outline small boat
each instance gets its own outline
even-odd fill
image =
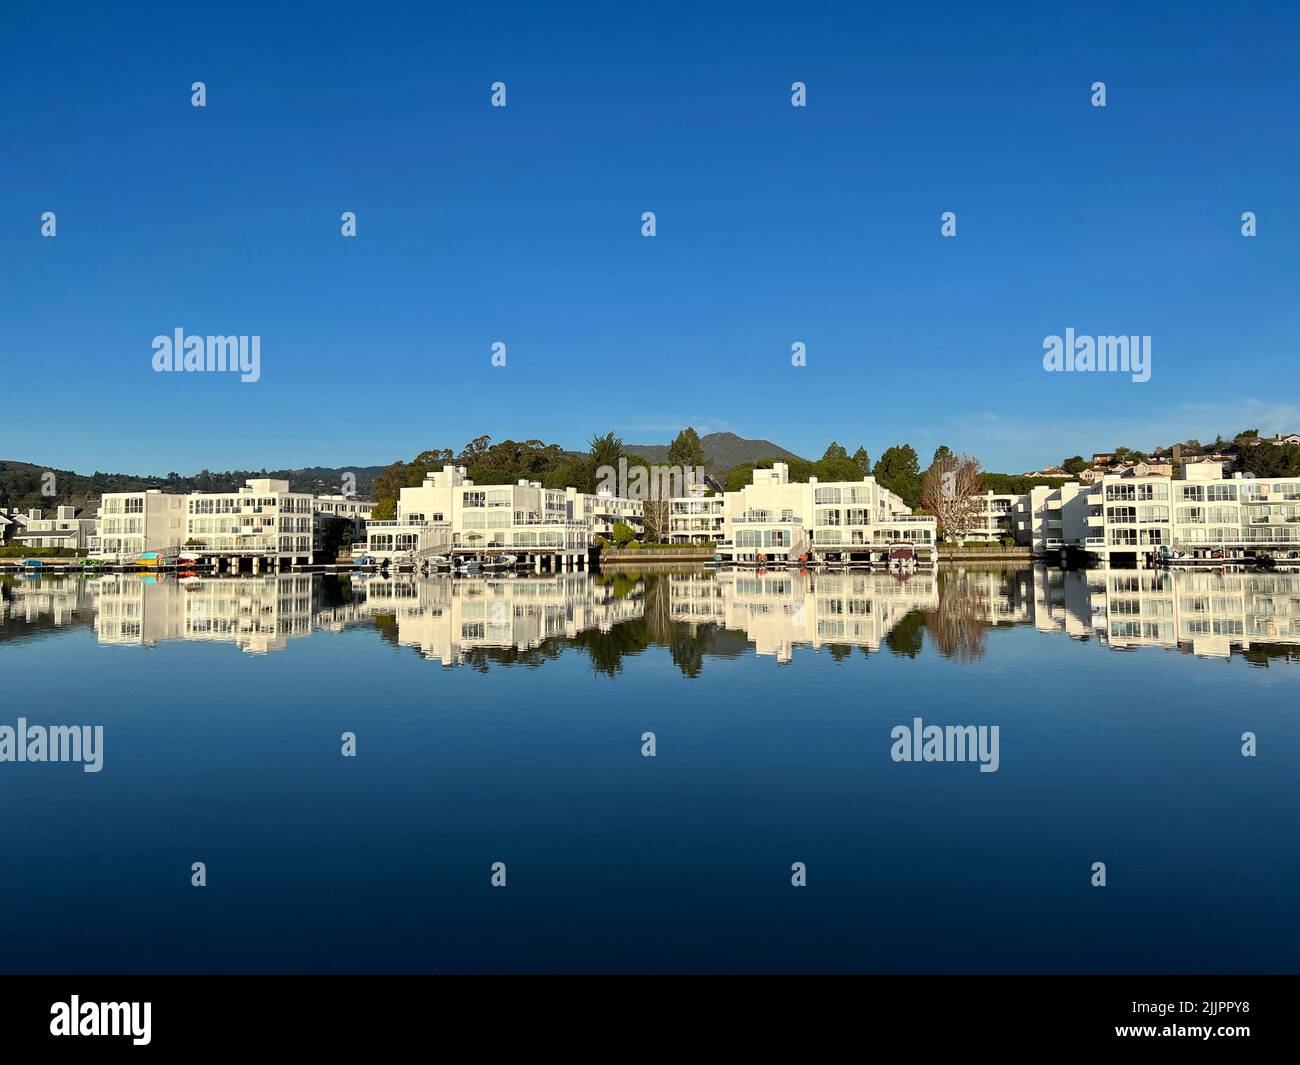
[[[20,564],[20,566],[28,568],[42,568],[45,564],[41,559],[24,559]]]
[[[177,557],[162,551],[147,551],[139,553],[135,561],[136,566],[152,568],[174,568],[177,564]]]
[[[490,558],[486,564],[486,568],[494,570],[501,570],[513,568],[517,562],[516,556],[510,555],[498,555]]]
[[[429,557],[428,562],[430,569],[439,570],[444,570],[451,569],[453,565],[452,557],[440,555]]]
[[[476,574],[481,572],[483,568],[481,563],[477,559],[469,558],[458,560],[457,567],[457,572],[464,574]]]

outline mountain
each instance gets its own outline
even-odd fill
[[[700,437],[710,473],[717,477],[724,477],[731,468],[739,464],[755,462],[770,458],[795,459],[799,456],[765,439],[747,439],[728,432],[719,432]],[[668,445],[649,445],[625,444],[624,449],[627,453],[638,455],[653,464],[666,464],[668,460]]]
[[[84,474],[13,460],[0,461],[0,506],[49,509],[62,504],[83,506],[106,492],[139,491],[152,488],[181,493],[235,491],[249,478],[268,477],[288,480],[292,490],[329,494],[339,494],[345,473],[354,474],[356,496],[367,499],[375,479],[383,470],[383,466],[331,467],[314,467],[274,471],[258,470],[215,472],[205,470],[187,477],[173,472],[164,475],[146,476],[99,472]],[[45,495],[42,491],[46,472],[54,474],[54,495]]]

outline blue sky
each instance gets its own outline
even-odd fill
[[[1300,9],[1295,5],[768,4],[764,3],[328,5],[9,5],[0,40],[0,360],[5,382],[0,456],[66,468],[131,472],[384,463],[476,436],[539,438],[573,447],[611,428],[633,442],[665,441],[682,425],[763,437],[816,458],[831,439],[872,452],[908,440],[927,458],[940,442],[978,456],[988,469],[1016,472],[1116,444],[1143,448],[1243,429],[1300,430],[1296,383],[1300,230]],[[262,336],[262,380],[151,371],[152,337],[175,330]],[[1151,334],[1152,379],[1044,373],[1042,339],[1070,327],[1082,334]],[[939,237],[941,212],[957,212],[958,237]],[[41,212],[57,212],[58,237],[40,237]],[[508,107],[489,107],[490,84],[507,83]],[[357,212],[358,237],[341,237],[339,215]],[[789,106],[793,81],[808,84],[808,107]],[[641,212],[657,212],[658,236],[640,236]],[[1257,212],[1259,237],[1240,236],[1245,210]],[[189,105],[194,80],[207,83],[208,107]],[[489,365],[492,342],[507,343],[507,367]],[[1089,105],[1095,80],[1107,83],[1107,108]],[[789,366],[794,341],[807,344],[808,366]]]

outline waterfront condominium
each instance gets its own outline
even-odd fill
[[[770,469],[754,469],[751,485],[725,495],[724,512],[725,550],[739,562],[794,560],[806,557],[829,561],[869,561],[887,558],[891,549],[906,544],[919,555],[932,556],[936,542],[935,518],[915,515],[901,498],[868,476],[859,481],[820,483],[815,477],[804,483],[790,481],[788,464],[778,462]]]
[[[170,494],[157,490],[105,494],[102,502],[96,555],[116,559],[131,559],[146,551],[171,552],[182,550],[195,556],[231,561],[235,565],[250,559],[256,568],[263,564],[312,564],[322,552],[331,560],[338,548],[363,535],[364,523],[371,514],[372,503],[338,495],[323,495],[291,491],[288,480],[256,477],[234,492]]]
[[[27,548],[58,548],[77,551],[86,550],[93,541],[97,526],[97,519],[93,514],[83,512],[79,517],[76,506],[65,505],[56,507],[52,515],[44,516],[41,509],[31,509],[26,512],[23,524],[17,527],[12,537]]]
[[[147,551],[175,549],[183,543],[185,531],[185,495],[164,493],[160,490],[147,490],[142,492],[104,493],[101,502],[96,540],[92,545],[92,555],[125,562]]]
[[[1039,554],[1076,549],[1099,563],[1131,563],[1167,554],[1191,558],[1230,559],[1252,554],[1277,554],[1300,550],[1300,478],[1256,479],[1247,474],[1226,475],[1225,463],[1186,463],[1176,478],[1168,464],[1142,464],[1106,475],[1086,486],[1071,482],[1056,488],[1035,488],[1016,505],[1015,516],[1017,534]]]
[[[707,485],[701,481],[687,485],[687,495],[672,498],[669,502],[668,542],[676,544],[697,544],[716,543],[725,539],[726,500],[724,494],[710,494]]]
[[[581,493],[574,488],[546,489],[539,482],[522,480],[514,484],[475,485],[464,467],[449,465],[426,474],[422,485],[400,489],[396,519],[367,522],[367,554],[382,558],[401,556],[424,558],[457,550],[551,552],[585,556],[596,535],[609,535],[615,523],[624,522],[639,531],[642,515],[642,504],[605,493]]]
[[[722,554],[739,562],[797,560],[802,556],[847,561],[881,559],[901,544],[929,556],[935,546],[935,520],[928,516],[913,516],[903,500],[868,476],[859,482],[791,482],[787,464],[775,463],[772,469],[754,470],[752,483],[739,491],[710,496],[703,485],[692,485],[687,494],[667,500],[669,542],[685,544],[715,543]],[[643,525],[644,503],[603,493],[591,495],[572,488],[548,490],[536,482],[521,481],[514,485],[475,485],[463,467],[448,466],[426,475],[422,486],[401,489],[395,520],[368,522],[367,553],[376,557],[424,557],[457,551],[543,551],[585,554],[598,535],[608,537],[614,523],[622,521],[637,531]]]

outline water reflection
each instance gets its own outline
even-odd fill
[[[903,578],[887,573],[816,573],[695,570],[686,572],[601,574],[571,573],[532,577],[328,577],[304,574],[181,580],[141,575],[65,576],[0,580],[0,643],[90,626],[100,644],[150,647],[172,639],[229,643],[252,654],[282,650],[294,638],[357,627],[374,629],[382,639],[444,665],[535,667],[573,647],[588,656],[595,671],[614,676],[627,656],[663,647],[683,674],[696,677],[710,657],[756,654],[789,663],[800,648],[836,659],[881,651],[914,658],[926,650],[963,663],[986,656],[991,634],[1003,627],[1026,626],[1120,649],[1159,647],[1207,657],[1241,655],[1255,664],[1300,656],[1300,575],[1281,573],[1196,573],[1129,570],[1064,571],[1042,566],[1020,569],[955,569]]]

